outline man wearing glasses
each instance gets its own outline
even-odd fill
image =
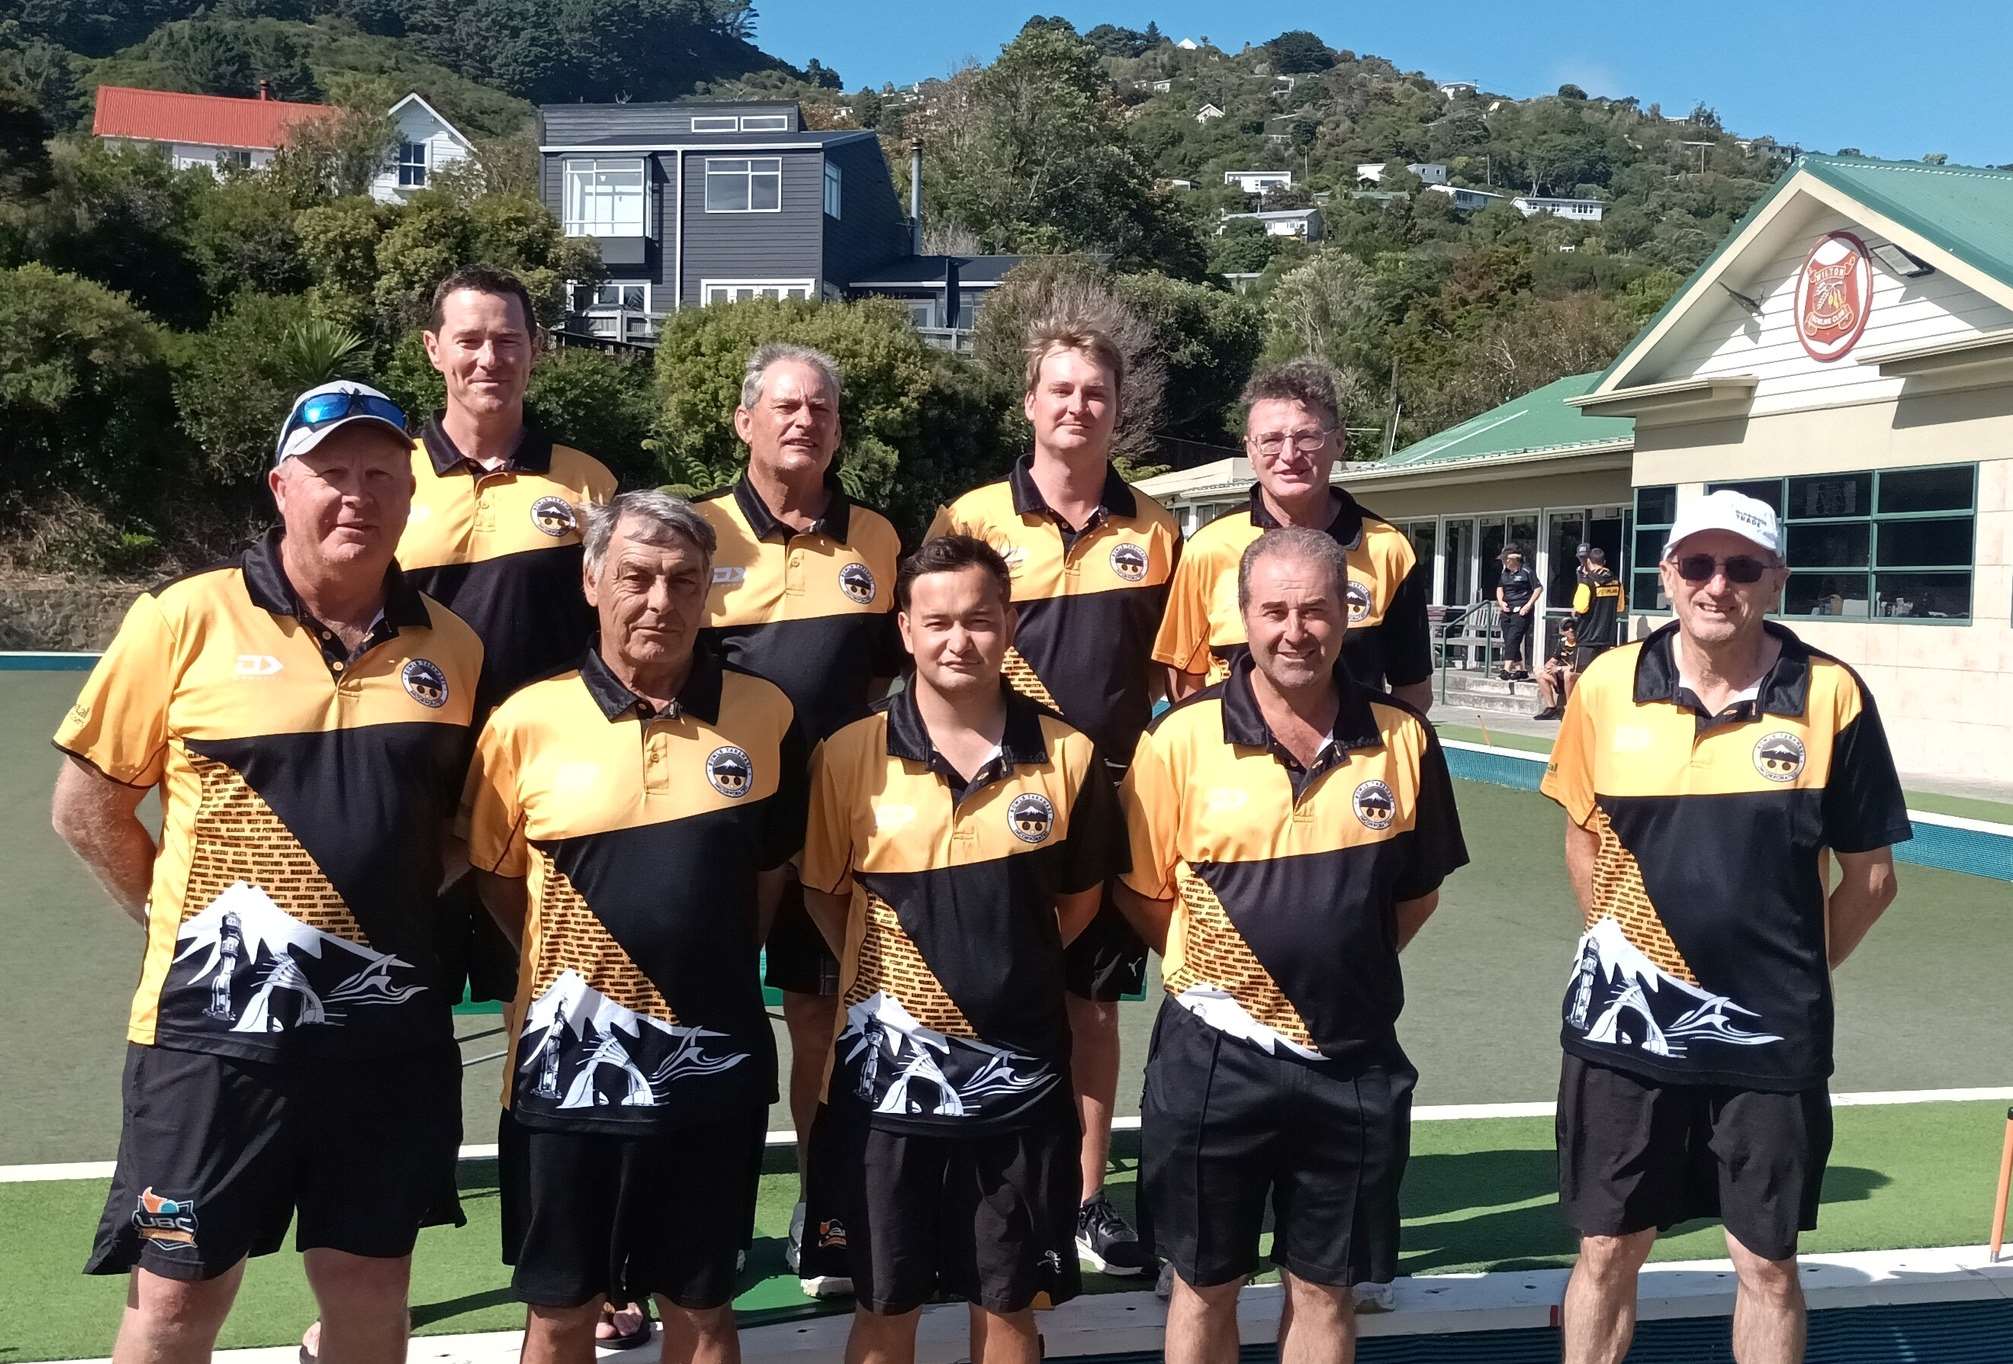
[[[1298,525],[1327,532],[1347,551],[1349,564],[1343,661],[1358,685],[1390,693],[1423,713],[1431,705],[1431,642],[1427,618],[1428,574],[1403,532],[1369,512],[1331,479],[1345,446],[1333,373],[1318,361],[1300,360],[1258,372],[1245,388],[1247,453],[1256,477],[1248,511],[1225,514],[1193,535],[1177,568],[1152,657],[1169,669],[1169,695],[1176,700],[1228,676],[1231,662],[1245,650],[1245,628],[1237,603],[1237,569],[1245,548],[1270,528]]]
[[[1911,837],[1903,796],[1873,698],[1852,670],[1764,618],[1787,581],[1775,511],[1756,500],[1725,490],[1685,505],[1670,532],[1659,571],[1677,621],[1600,657],[1574,687],[1541,790],[1567,810],[1565,862],[1587,924],[1562,1008],[1563,1065],[1557,1121],[1562,1206],[1581,1243],[1562,1309],[1565,1364],[1620,1364],[1634,1332],[1637,1274],[1660,1230],[1699,1216],[1721,1220],[1738,1277],[1732,1351],[1745,1364],[1785,1364],[1802,1359],[1806,1316],[1795,1261],[1798,1231],[1814,1228],[1831,1137],[1833,1005],[1830,978],[1896,895],[1890,845]]]
[[[394,1364],[405,1357],[410,1256],[421,1225],[462,1221],[455,1190],[460,1078],[446,987],[431,944],[433,909],[468,755],[482,645],[469,626],[407,582],[393,558],[414,492],[404,414],[375,389],[343,382],[301,394],[281,430],[268,480],[282,524],[237,557],[141,594],[54,737],[66,757],[56,785],[52,823],[147,937],[129,1025],[119,1159],[87,1273],[131,1275],[115,1353],[119,1359],[208,1359],[250,1257],[279,1251],[290,1222],[325,1324],[320,1348],[345,1364]],[[164,816],[158,844],[137,808],[158,787]]]

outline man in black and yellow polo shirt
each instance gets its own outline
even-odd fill
[[[1795,1258],[1799,1230],[1814,1228],[1831,1137],[1829,1097],[1834,1021],[1830,978],[1895,896],[1890,845],[1911,835],[1897,774],[1873,700],[1853,671],[1764,618],[1786,581],[1773,509],[1728,490],[1681,508],[1659,567],[1676,622],[1600,657],[1574,687],[1542,789],[1567,810],[1565,861],[1587,925],[1562,1005],[1563,1068],[1557,1121],[1562,1205],[1581,1242],[1563,1305],[1568,1364],[1617,1364],[1627,1352],[1635,1318],[1636,1275],[1660,1230],[1698,1216],[1722,1220],[1739,1281],[1732,1349],[1741,1361],[1801,1360],[1805,1317]]]
[[[1103,759],[1092,739],[1001,683],[1001,667],[1015,635],[1007,563],[981,540],[957,536],[932,539],[903,563],[896,588],[902,638],[915,663],[909,686],[825,742],[813,758],[811,813],[801,869],[810,910],[842,953],[843,1027],[835,1043],[813,1170],[815,1212],[835,1187],[845,1260],[858,1299],[848,1359],[913,1359],[918,1309],[942,1291],[972,1303],[972,1360],[1032,1364],[1041,1356],[1031,1308],[1075,1296],[1079,1129],[1069,1081],[1071,1039],[1065,999],[1065,946],[1099,910],[1107,880],[1124,868],[1124,833]],[[833,1249],[829,1217],[819,1216],[819,1236],[806,1236],[806,1270],[820,1273]]]
[[[1167,611],[1154,644],[1153,658],[1171,671],[1170,694],[1178,698],[1227,677],[1230,661],[1245,648],[1245,627],[1237,602],[1237,570],[1244,550],[1269,528],[1297,525],[1327,532],[1348,552],[1348,626],[1342,656],[1357,684],[1390,692],[1424,714],[1431,704],[1432,653],[1427,614],[1429,564],[1421,564],[1405,534],[1362,506],[1331,477],[1346,448],[1333,372],[1317,361],[1299,360],[1254,374],[1244,391],[1247,451],[1255,478],[1248,510],[1226,513],[1191,536],[1171,583]]]
[[[1355,1331],[1351,1286],[1392,1280],[1399,1246],[1399,1186],[1407,1160],[1413,1070],[1395,1036],[1404,994],[1398,956],[1436,907],[1442,878],[1467,861],[1445,761],[1431,729],[1413,709],[1356,683],[1344,660],[1350,560],[1342,545],[1320,529],[1271,529],[1244,550],[1236,579],[1248,642],[1225,679],[1164,713],[1141,741],[1122,791],[1133,852],[1120,897],[1143,935],[1162,952],[1165,989],[1142,1095],[1142,1230],[1174,1271],[1165,1356],[1182,1364],[1235,1357],[1237,1294],[1257,1263],[1268,1196],[1276,1213],[1272,1256],[1288,1289],[1281,1358],[1350,1359]]]
[[[861,715],[903,666],[891,611],[900,540],[885,516],[850,501],[835,478],[834,459],[842,438],[840,374],[831,358],[806,347],[771,343],[753,352],[746,366],[735,426],[750,455],[743,477],[695,504],[718,536],[706,616],[707,633],[727,660],[774,682],[790,697],[807,742],[814,744]],[[799,883],[789,880],[766,944],[766,982],[782,992],[784,1018],[791,1042],[790,1111],[798,1142],[800,1178],[834,1024],[837,962],[804,911]],[[796,1268],[805,1213],[801,1196],[791,1221],[786,1258]]]
[[[1574,673],[1583,673],[1599,655],[1615,645],[1618,622],[1627,608],[1625,592],[1617,577],[1607,565],[1605,550],[1598,546],[1587,546],[1582,565],[1577,574],[1572,608],[1574,633],[1578,642],[1574,662]]]
[[[666,1358],[719,1361],[737,1357],[731,1303],[738,1255],[751,1232],[767,1107],[774,1093],[775,1055],[756,971],[756,955],[788,861],[802,843],[806,757],[788,698],[774,684],[722,663],[700,637],[715,537],[691,504],[659,492],[628,492],[586,512],[584,583],[600,634],[575,668],[528,685],[505,702],[484,726],[468,787],[471,862],[486,905],[521,952],[499,1139],[505,1260],[529,1313],[523,1359],[532,1364],[588,1357],[601,1304],[660,1301]]]
[[[410,585],[392,556],[412,493],[404,415],[376,390],[344,382],[302,394],[282,428],[269,481],[282,524],[236,559],[143,593],[54,737],[68,758],[57,780],[54,825],[147,935],[129,1026],[119,1160],[87,1273],[132,1275],[116,1350],[120,1358],[207,1358],[250,1257],[279,1250],[290,1219],[328,1329],[323,1347],[335,1358],[384,1364],[404,1358],[410,1253],[423,1223],[461,1220],[453,1176],[459,1139],[459,1075],[446,990],[435,969],[432,915],[468,747],[482,648],[472,629]],[[158,788],[164,812],[159,846],[135,811]]]
[[[1180,549],[1177,524],[1164,507],[1126,484],[1108,462],[1123,391],[1124,357],[1107,334],[1085,321],[1055,317],[1034,324],[1028,337],[1024,411],[1034,430],[1034,449],[1014,465],[1007,478],[967,493],[940,511],[930,535],[960,533],[984,540],[1006,557],[1019,624],[1004,667],[1009,681],[1026,696],[1054,708],[1093,739],[1117,771],[1123,769],[1151,713],[1153,683],[1150,652]],[[1138,1274],[1148,1266],[1136,1235],[1102,1193],[1119,1065],[1118,1000],[1144,987],[1145,947],[1109,901],[1070,950],[1068,985],[1077,1101],[1083,1126],[1079,1252],[1086,1264],[1107,1273]]]
[[[465,618],[484,642],[486,668],[477,700],[476,723],[517,687],[577,660],[594,625],[581,599],[579,508],[608,501],[616,480],[600,462],[527,426],[523,401],[538,345],[531,294],[513,274],[488,266],[458,269],[436,288],[423,340],[429,360],[445,381],[445,409],[427,422],[412,445],[415,502],[399,547],[399,562],[417,585]],[[492,926],[465,880],[442,896],[443,956],[450,970],[465,966],[474,999],[510,999],[515,955]]]

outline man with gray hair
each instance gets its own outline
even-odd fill
[[[806,742],[813,745],[862,715],[904,665],[894,626],[892,590],[900,555],[900,539],[886,516],[851,501],[837,480],[835,458],[842,436],[840,375],[832,358],[808,347],[773,342],[754,351],[747,363],[733,425],[748,450],[748,466],[739,480],[700,499],[696,506],[718,537],[703,625],[724,659],[775,682],[795,705]],[[807,914],[795,875],[788,880],[766,948],[766,982],[780,991],[791,1048],[789,1097],[801,1175],[834,1025],[838,964]],[[800,1189],[786,1253],[791,1269],[798,1268],[805,1207]],[[810,1284],[813,1291],[844,1292],[841,1280]]]
[[[1343,661],[1350,554],[1326,530],[1295,526],[1264,531],[1240,555],[1236,595],[1248,647],[1231,660],[1228,676],[1163,713],[1141,740],[1121,792],[1131,839],[1131,869],[1119,882],[1120,905],[1162,958],[1164,989],[1142,1098],[1141,1233],[1174,1270],[1164,1357],[1181,1364],[1236,1358],[1238,1293],[1257,1262],[1267,1200],[1277,1212],[1272,1254],[1288,1293],[1281,1326],[1280,1358],[1348,1361],[1354,1354],[1353,1286],[1392,1279],[1399,1245],[1399,1186],[1408,1157],[1410,1097],[1417,1078],[1395,1035],[1403,995],[1398,956],[1436,907],[1442,878],[1467,861],[1445,760],[1431,728],[1410,706],[1360,684]]]
[[[750,1234],[776,1056],[753,963],[804,828],[806,755],[791,701],[778,686],[721,661],[701,629],[717,540],[711,524],[688,502],[657,491],[631,491],[585,513],[582,586],[600,633],[577,667],[525,687],[499,706],[481,733],[466,795],[471,863],[484,903],[519,952],[519,986],[499,1139],[504,1258],[529,1315],[522,1358],[530,1364],[588,1358],[601,1303],[658,1300],[667,1359],[719,1362],[739,1358],[731,1305],[738,1255]]]

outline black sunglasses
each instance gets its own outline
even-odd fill
[[[1758,581],[1773,566],[1753,556],[1739,555],[1720,560],[1709,554],[1700,553],[1685,556],[1674,561],[1679,577],[1690,583],[1707,583],[1717,571],[1723,570],[1728,582],[1739,585],[1749,585]]]

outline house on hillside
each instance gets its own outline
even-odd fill
[[[1437,87],[1438,91],[1449,101],[1463,95],[1474,95],[1477,91],[1476,82],[1466,81],[1451,81],[1440,83]]]
[[[1150,81],[1150,88],[1152,92],[1162,94],[1171,92],[1173,81],[1167,77]]]
[[[1427,185],[1445,185],[1449,177],[1448,167],[1442,163],[1406,163],[1405,169]],[[1388,163],[1357,163],[1356,174],[1359,184],[1376,184],[1381,182]]]
[[[1455,210],[1463,212],[1480,211],[1507,198],[1506,194],[1438,183],[1425,185],[1427,191],[1442,194],[1451,198]]]
[[[1196,113],[1195,118],[1199,125],[1225,117],[1225,111],[1213,103],[1204,103]]]
[[[932,343],[966,346],[977,313],[1017,257],[924,255],[918,196],[905,214],[877,136],[866,130],[806,130],[794,101],[688,101],[662,103],[548,105],[539,110],[542,197],[568,235],[592,238],[600,248],[606,279],[591,292],[579,290],[573,303],[580,330],[617,342],[649,341],[664,317],[678,310],[757,298],[837,299],[877,295],[899,299]],[[920,147],[912,164],[911,184],[920,190]]]
[[[1311,242],[1320,241],[1323,231],[1323,218],[1322,209],[1312,208],[1223,214],[1217,235],[1222,234],[1229,223],[1240,221],[1255,221],[1263,227],[1266,235],[1295,238]]]
[[[1510,203],[1526,218],[1541,215],[1553,216],[1577,221],[1598,222],[1603,218],[1605,204],[1601,200],[1530,195],[1520,195],[1512,198]]]
[[[254,168],[267,166],[294,126],[335,114],[332,105],[275,100],[263,81],[259,97],[253,99],[198,95],[107,85],[98,88],[92,132],[102,140],[119,145],[161,147],[177,168],[199,166],[219,173],[227,166]],[[398,129],[398,149],[370,185],[371,195],[382,202],[397,202],[426,185],[437,170],[475,155],[471,142],[415,92],[398,101],[387,114]]]
[[[1199,50],[1201,45],[1192,38],[1184,37],[1173,45],[1180,50],[1191,51]]]
[[[1292,171],[1246,171],[1224,171],[1223,180],[1224,185],[1234,185],[1247,194],[1263,195],[1278,190],[1290,189],[1293,184]]]

